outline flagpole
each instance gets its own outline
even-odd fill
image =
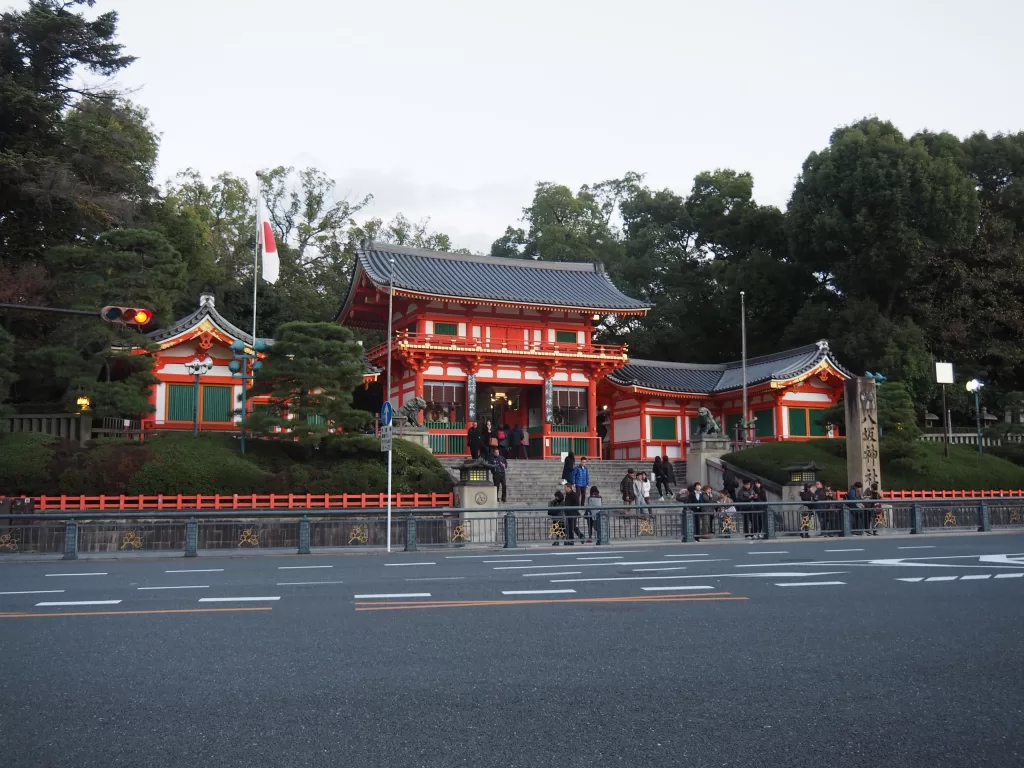
[[[253,303],[252,322],[252,342],[255,346],[256,336],[257,304],[257,290],[259,275],[259,259],[261,232],[261,210],[260,181],[264,173],[258,170],[256,173],[257,180],[256,195],[256,237],[254,247]]]

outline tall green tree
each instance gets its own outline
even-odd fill
[[[356,343],[350,330],[333,323],[288,322],[279,327],[265,361],[254,382],[254,395],[268,395],[270,404],[253,415],[251,425],[254,433],[272,437],[282,428],[302,444],[317,444],[334,429],[359,429],[372,419],[371,414],[352,408],[353,391],[361,384],[364,370],[363,347]]]
[[[8,402],[11,395],[11,388],[18,377],[15,371],[14,346],[14,338],[4,330],[0,328],[0,431],[4,425],[2,420],[9,410]]]

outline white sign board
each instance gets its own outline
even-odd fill
[[[954,384],[953,364],[944,362],[936,362],[935,365],[936,383],[940,384]]]
[[[393,425],[390,424],[381,426],[381,452],[389,452],[392,450],[393,432]]]

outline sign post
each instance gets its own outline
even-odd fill
[[[940,362],[936,362],[935,367],[936,380],[942,387],[943,430],[944,438],[944,457],[949,458],[949,422],[948,411],[946,401],[946,384],[954,384],[954,375],[952,363]]]
[[[391,498],[392,492],[392,476],[393,408],[390,401],[385,401],[381,407],[380,413],[381,435],[381,452],[387,452],[387,518],[386,522],[387,532],[387,553],[391,552],[391,528],[392,506]]]

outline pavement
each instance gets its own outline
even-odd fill
[[[1010,766],[1024,763],[1024,616],[1024,534],[719,542],[663,546],[553,547],[497,552],[439,550],[386,554],[54,561],[0,563],[0,766],[416,766],[830,766]]]

